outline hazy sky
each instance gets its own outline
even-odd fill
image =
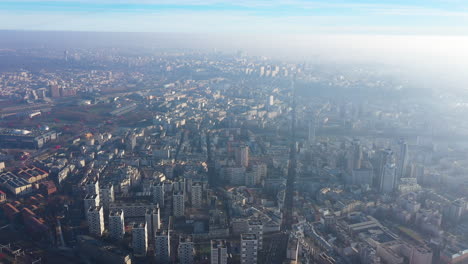
[[[206,0],[51,0],[47,1],[29,0],[0,0],[0,30],[27,30],[23,32],[13,31],[0,31],[0,45],[16,48],[31,43],[41,43],[47,46],[54,43],[71,48],[84,42],[94,45],[105,43],[115,45],[143,45],[155,47],[216,48],[230,50],[242,49],[253,55],[269,55],[302,60],[315,60],[319,58],[341,63],[372,62],[391,64],[402,68],[404,72],[419,80],[420,86],[435,86],[442,88],[468,89],[468,78],[465,73],[468,66],[468,0],[254,0],[234,0],[228,1]],[[58,33],[54,35],[37,32],[33,34],[29,30],[57,31],[154,32],[177,33],[173,35],[159,34],[154,36],[125,34],[115,35],[103,34],[87,35]]]
[[[468,1],[464,0],[317,0],[234,0],[230,1],[204,0],[51,0],[47,1],[29,0],[0,0],[0,29],[17,30],[59,30],[92,31],[145,32],[203,32],[216,33],[223,32],[281,34],[289,33],[296,34],[356,34],[373,34],[464,35],[468,34]]]

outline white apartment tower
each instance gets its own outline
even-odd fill
[[[184,197],[184,193],[179,191],[180,192],[174,192],[173,195],[173,214],[175,217],[184,216],[185,214],[185,208]]]
[[[102,207],[98,205],[99,206],[93,206],[88,208],[87,213],[87,217],[89,229],[89,233],[97,236],[101,236],[103,234],[104,230],[104,214],[103,209]]]
[[[99,193],[99,183],[98,179],[88,179],[85,184],[86,192],[88,194],[94,195],[98,195]]]
[[[246,234],[241,234],[241,264],[257,264],[258,244],[257,236],[255,234],[249,233],[244,233]]]
[[[115,201],[115,197],[113,184],[109,183],[109,184],[102,186],[99,190],[99,196],[102,207],[103,206],[105,210],[108,210],[109,208],[110,203],[114,202]]]
[[[164,208],[164,184],[161,182],[153,184],[152,189],[153,202],[160,205],[159,206],[160,208]]]
[[[99,196],[98,194],[89,194],[85,196],[84,201],[84,211],[85,213],[88,212],[89,208],[98,206],[100,205],[100,201]]]
[[[192,236],[190,235],[187,236],[181,235],[179,242],[178,251],[178,255],[179,263],[182,264],[193,264],[194,262],[194,245]]]
[[[217,239],[215,240],[211,240],[211,264],[227,264],[227,251],[226,240]]]
[[[112,210],[109,215],[109,231],[110,237],[111,237],[118,240],[124,239],[123,238],[125,234],[125,227],[124,214],[123,210]]]
[[[132,232],[132,243],[133,253],[138,256],[146,256],[148,245],[147,228],[146,223],[133,223],[132,226],[133,227]]]
[[[157,231],[159,230],[160,226],[160,210],[159,208],[155,208],[153,209],[147,209],[146,213],[145,214],[145,220],[147,227],[148,238],[152,238]]]
[[[235,156],[236,161],[237,165],[245,167],[248,167],[249,163],[249,146],[245,145],[241,145],[236,149]]]
[[[252,219],[248,221],[248,233],[253,233],[256,235],[258,242],[258,248],[260,251],[263,247],[263,224],[261,220],[256,219]]]
[[[162,231],[156,231],[155,234],[155,239],[154,243],[155,249],[155,259],[156,263],[166,264],[169,263],[171,254],[170,241],[170,232],[165,230],[160,230]]]
[[[203,197],[203,191],[202,184],[198,182],[196,183],[194,183],[191,187],[191,203],[193,208],[200,208],[202,207]]]

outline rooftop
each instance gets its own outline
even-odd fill
[[[241,240],[257,240],[257,238],[256,234],[250,233],[243,233],[245,234],[241,234]]]
[[[226,246],[226,240],[220,239],[213,239],[215,240],[211,240],[211,244],[212,248],[225,248]]]

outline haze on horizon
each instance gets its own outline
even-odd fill
[[[105,0],[92,1],[86,0],[58,0],[45,2],[36,0],[0,1],[0,47],[55,46],[63,48],[84,47],[112,47],[179,48],[183,49],[233,51],[241,49],[250,55],[270,56],[278,58],[299,61],[320,61],[344,64],[369,63],[391,65],[420,82],[422,86],[438,86],[463,90],[467,87],[468,80],[463,70],[468,66],[468,4],[463,1],[455,0],[448,1],[436,0],[383,1],[353,0],[314,1],[294,0],[265,1],[261,0],[228,2],[212,0],[186,0],[175,3],[164,0],[111,1]],[[98,32],[115,32],[103,34]]]

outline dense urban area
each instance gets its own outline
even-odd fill
[[[217,263],[275,263],[450,264],[468,263],[468,125],[465,118],[466,102],[443,90],[418,90],[413,83],[367,65],[334,65],[309,62],[291,62],[247,55],[242,50],[235,53],[182,50],[157,51],[153,50],[129,51],[121,49],[55,49],[44,47],[0,50],[0,236],[0,263]]]

